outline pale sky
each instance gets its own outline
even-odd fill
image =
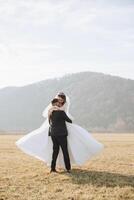
[[[69,73],[73,73],[81,71],[93,71],[116,75],[128,78],[134,79],[134,6],[134,0],[0,0],[0,88],[7,86],[20,86],[46,79],[60,76]]]

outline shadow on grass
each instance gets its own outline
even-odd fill
[[[69,176],[71,178],[73,183],[76,184],[90,184],[94,185],[98,187],[106,186],[107,187],[115,187],[119,186],[120,187],[129,186],[134,187],[134,176],[129,176],[116,173],[112,173],[104,171],[92,171],[81,169],[72,169],[71,173],[66,175]]]

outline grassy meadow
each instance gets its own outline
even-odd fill
[[[15,141],[24,135],[0,135],[0,200],[133,200],[134,198],[134,134],[94,134],[94,137],[105,145],[105,147],[101,154],[95,157],[84,165],[83,167],[73,167],[71,174],[67,174],[64,170],[58,169],[60,173],[56,174],[54,173],[50,174],[49,171],[50,169],[46,166],[44,162],[39,160],[24,153],[15,145]]]

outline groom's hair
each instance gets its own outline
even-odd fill
[[[58,98],[54,98],[51,102],[52,106],[53,104],[58,102]]]

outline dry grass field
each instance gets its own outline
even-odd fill
[[[43,163],[45,162],[39,160],[24,153],[19,149],[15,146],[15,141],[19,139],[23,135],[0,135],[0,200],[133,200],[134,198],[134,134],[94,134],[94,137],[103,143],[105,147],[101,154],[95,157],[87,163],[82,167],[74,167],[71,174],[68,174],[62,170],[58,170],[61,172],[58,174],[49,174],[49,168]]]

